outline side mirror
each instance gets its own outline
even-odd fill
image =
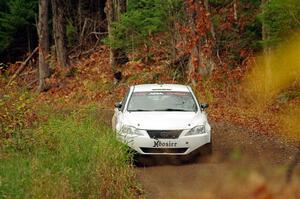
[[[202,110],[204,110],[208,108],[210,106],[206,103],[202,104],[200,104],[201,111]]]
[[[122,107],[122,103],[121,102],[117,102],[116,104],[115,102],[115,106],[114,104],[115,108],[118,108],[120,110]]]

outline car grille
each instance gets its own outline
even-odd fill
[[[157,139],[155,138],[160,139],[177,139],[180,135],[182,131],[183,130],[147,130],[147,132],[150,137],[150,138]]]
[[[184,153],[186,152],[188,148],[151,148],[141,147],[140,149],[145,153]]]

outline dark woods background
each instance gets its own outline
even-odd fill
[[[103,43],[110,45],[113,49],[110,55],[124,58],[120,63],[127,62],[126,54],[135,54],[140,47],[145,47],[150,51],[145,55],[134,56],[147,61],[153,56],[150,52],[152,47],[163,49],[165,59],[172,63],[183,60],[185,55],[201,54],[198,58],[199,64],[212,65],[205,73],[210,73],[216,64],[224,67],[223,63],[232,68],[239,65],[252,54],[259,51],[263,48],[276,45],[295,29],[299,28],[300,8],[298,0],[288,0],[284,1],[276,0],[170,0],[164,1],[155,0],[46,0],[48,6],[48,24],[49,55],[60,57],[61,48],[65,48],[65,62],[82,54],[87,54]],[[38,23],[39,3],[45,0],[0,0],[0,62],[11,63],[25,59],[38,45],[37,25]],[[209,60],[200,61],[202,52],[206,53]],[[55,38],[61,39],[62,45],[56,45]],[[60,37],[55,37],[55,29],[60,31]],[[112,59],[110,64],[114,65],[119,63]],[[55,17],[56,12],[60,18]],[[55,26],[56,20],[59,27]]]
[[[0,62],[8,63],[6,62],[14,63],[13,62],[25,59],[27,55],[35,49],[38,45],[37,25],[38,21],[38,0],[0,0]],[[99,38],[97,34],[106,32],[106,17],[104,11],[105,1],[93,0],[69,0],[65,1],[57,1],[57,6],[62,8],[63,12],[63,26],[65,27],[66,41],[65,40],[69,55],[76,52],[82,51],[99,40]],[[53,26],[53,9],[50,0],[49,2],[48,22],[49,30],[49,40],[52,51],[55,50],[52,26]]]

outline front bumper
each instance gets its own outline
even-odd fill
[[[210,133],[201,134],[190,136],[181,136],[176,139],[153,139],[148,136],[144,136],[128,135],[125,136],[121,134],[117,134],[118,139],[122,142],[126,144],[140,154],[145,155],[185,155],[189,154],[204,145],[210,142]]]

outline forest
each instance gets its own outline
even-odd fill
[[[132,60],[142,60],[143,63],[148,64],[158,58],[164,60],[168,66],[177,72],[175,79],[194,81],[211,76],[212,71],[227,68],[231,69],[242,68],[245,62],[258,53],[275,46],[289,38],[299,26],[299,12],[297,0],[277,1],[261,1],[257,0],[247,1],[212,1],[183,1],[179,0],[161,1],[91,1],[32,1],[14,0],[10,1],[1,1],[0,14],[1,21],[0,38],[0,58],[3,68],[7,69],[9,65],[25,59],[39,46],[39,59],[33,57],[28,65],[39,68],[39,90],[45,90],[42,80],[49,77],[52,69],[59,67],[72,67],[72,62],[95,51],[101,45],[111,46],[110,63],[114,71],[118,70],[116,66],[121,66]]]
[[[299,198],[300,156],[300,83],[300,0],[0,0],[0,198],[283,198]],[[207,114],[213,124],[215,145],[213,156],[196,163],[198,169],[203,168],[212,173],[210,177],[202,173],[197,174],[200,179],[209,177],[209,185],[199,192],[196,180],[186,184],[187,192],[177,185],[165,187],[154,173],[164,173],[165,178],[176,179],[176,175],[164,171],[164,165],[147,168],[144,172],[132,164],[133,154],[129,153],[126,147],[117,141],[110,126],[114,103],[122,100],[129,86],[149,83],[166,83],[191,85],[199,101],[209,103]],[[180,165],[179,179],[189,176],[189,165]],[[214,162],[226,177],[221,178],[211,166]],[[178,165],[170,164],[170,171],[177,173]],[[243,183],[248,189],[234,190]],[[260,160],[252,166],[247,165],[251,162],[256,162],[256,157]],[[222,168],[225,161],[229,169]]]

